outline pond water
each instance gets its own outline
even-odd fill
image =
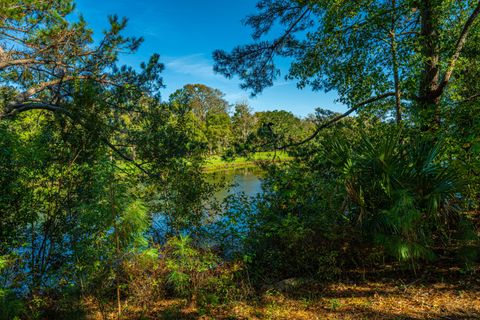
[[[243,193],[248,196],[254,196],[262,192],[261,183],[262,176],[263,174],[261,170],[257,168],[243,168],[239,169],[233,169],[211,173],[209,177],[214,182],[225,182],[225,188],[215,193],[215,198],[220,201],[221,201],[231,194],[238,194]]]
[[[207,174],[207,179],[209,182],[221,184],[223,187],[212,196],[220,203],[229,195],[242,193],[249,197],[253,197],[262,192],[262,180],[263,172],[257,168],[239,168],[235,169],[231,169]],[[155,240],[159,243],[163,241],[168,228],[167,217],[160,213],[154,215],[152,225],[151,233]],[[183,230],[188,233],[188,230]]]

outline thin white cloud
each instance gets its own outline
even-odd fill
[[[247,94],[244,93],[239,90],[241,92],[227,92],[224,97],[225,99],[231,103],[235,103],[245,101],[250,101],[250,99]]]
[[[274,83],[272,87],[274,88],[276,87],[280,87],[292,85],[296,85],[292,82],[288,82],[284,80],[283,81],[279,81]]]
[[[205,58],[204,54],[199,53],[186,56],[172,58],[167,56],[165,59],[165,63],[167,70],[173,72],[181,74],[188,75],[201,79],[208,80],[224,81],[226,80],[223,76],[215,74],[213,70],[213,66],[211,61]]]

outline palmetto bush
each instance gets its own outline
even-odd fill
[[[438,138],[435,142],[418,134],[413,129],[405,128],[400,131],[387,123],[362,122],[344,122],[339,130],[324,130],[315,140],[296,150],[297,156],[295,161],[270,165],[262,184],[264,192],[251,202],[256,210],[253,214],[246,214],[249,210],[235,210],[235,214],[243,213],[247,218],[248,229],[242,248],[246,253],[249,272],[254,284],[265,282],[273,283],[281,279],[310,276],[326,280],[335,279],[345,267],[375,265],[381,262],[400,261],[403,265],[415,268],[420,264],[439,257],[458,258],[455,262],[468,262],[478,256],[478,237],[466,213],[463,178],[457,170],[459,166],[457,159],[448,152],[449,145]]]
[[[349,204],[345,213],[353,225],[360,230],[363,236],[384,248],[386,252],[402,261],[415,261],[419,259],[430,259],[434,257],[435,248],[445,246],[451,237],[460,218],[460,211],[456,204],[461,196],[462,186],[446,155],[439,142],[434,142],[402,135],[398,132],[393,132],[371,139],[367,134],[363,134],[359,144],[353,145],[337,141],[334,148],[336,157],[343,160],[343,178],[347,197]]]
[[[313,143],[299,150],[297,161],[273,167],[264,182],[265,192],[257,202],[258,213],[254,217],[247,244],[254,258],[251,264],[263,277],[284,278],[307,274],[324,277],[326,267],[338,268],[348,265],[364,265],[379,262],[382,257],[399,261],[414,268],[421,261],[427,261],[444,254],[450,254],[449,249],[460,249],[472,241],[472,228],[462,209],[463,187],[454,160],[443,147],[442,141],[434,141],[418,137],[405,128],[402,133],[386,124],[363,129],[353,125],[344,128],[342,134],[326,132]],[[325,264],[322,259],[334,253],[336,262]]]

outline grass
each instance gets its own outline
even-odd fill
[[[291,160],[292,158],[285,152],[258,152],[249,157],[237,157],[231,161],[226,161],[221,158],[221,156],[212,156],[207,159],[206,164],[204,168],[206,172],[211,172],[237,168],[245,168],[256,167],[259,162],[276,161],[282,162]]]

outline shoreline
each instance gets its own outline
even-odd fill
[[[254,168],[259,166],[259,164],[266,163],[273,161],[274,156],[274,152],[260,152],[254,154],[251,158],[239,157],[231,161],[227,161],[223,160],[220,156],[215,156],[207,159],[206,164],[204,167],[204,172],[209,173],[220,171],[230,170],[235,169]],[[294,158],[285,153],[286,152],[276,153],[275,161],[280,163],[290,161]]]

